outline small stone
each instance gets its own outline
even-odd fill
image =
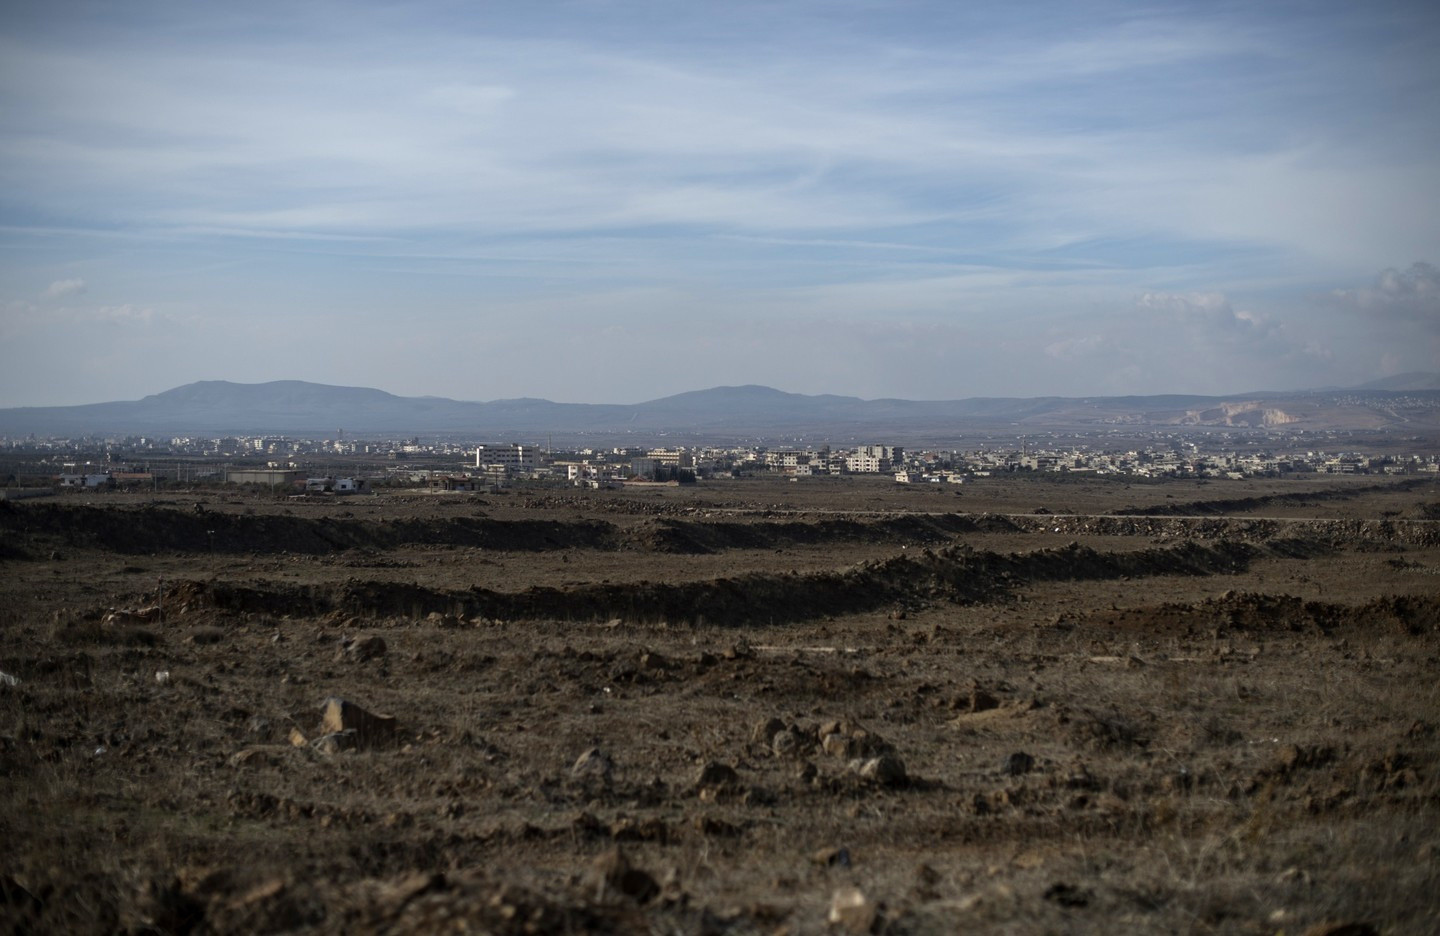
[[[331,734],[353,730],[358,748],[367,748],[385,745],[394,741],[397,731],[396,719],[392,716],[373,714],[346,700],[332,696],[323,703],[322,731]]]
[[[786,728],[773,735],[771,746],[773,753],[779,757],[787,757],[796,755],[799,751],[801,738],[793,731]]]
[[[868,933],[874,928],[879,916],[878,909],[875,904],[866,898],[862,891],[854,887],[838,889],[833,895],[828,917],[829,923],[840,926],[852,933],[861,934]]]
[[[580,755],[572,765],[570,770],[571,776],[575,778],[596,777],[607,780],[612,776],[614,768],[613,760],[598,747],[592,747]]]
[[[786,729],[785,723],[778,718],[773,717],[764,722],[757,723],[752,731],[751,740],[759,743],[772,744],[775,735]]]
[[[1276,877],[1277,882],[1283,884],[1289,884],[1293,883],[1308,884],[1311,879],[1310,875],[1302,869],[1292,866],[1279,873]]]
[[[639,903],[646,903],[659,893],[659,885],[649,873],[632,865],[622,850],[618,846],[598,857],[593,866],[592,875],[597,891],[597,898],[603,899],[607,891],[621,894]]]
[[[975,713],[991,710],[997,708],[999,703],[996,697],[977,685],[973,686],[969,695],[968,703],[969,711]]]
[[[342,640],[340,647],[336,654],[336,660],[345,659],[357,662],[364,662],[382,657],[388,652],[388,647],[384,639],[376,634],[365,638],[351,638]]]
[[[360,747],[357,732],[353,729],[328,733],[315,740],[311,746],[316,752],[324,756],[332,756],[346,751],[355,750]]]
[[[1089,890],[1083,889],[1067,883],[1060,882],[1052,885],[1044,892],[1043,899],[1051,901],[1063,907],[1070,908],[1078,908],[1087,906],[1093,895]]]
[[[749,659],[754,656],[754,651],[747,642],[743,640],[723,650],[722,655],[725,660],[730,661]]]
[[[931,901],[939,899],[940,895],[938,887],[941,882],[941,874],[928,864],[922,863],[916,868],[915,875],[914,896],[923,901]]]
[[[276,745],[251,745],[232,755],[228,762],[231,767],[238,767],[247,765],[256,766],[276,766],[282,763],[284,757],[290,753],[290,747]]]
[[[1015,752],[1008,756],[1004,764],[1003,772],[1010,776],[1021,776],[1031,771],[1035,763],[1033,756],[1024,752]]]
[[[734,793],[740,786],[739,774],[731,767],[717,762],[710,762],[700,769],[695,782],[695,789],[702,799],[709,801],[717,798],[724,794]]]
[[[865,761],[859,771],[859,776],[863,779],[871,780],[883,786],[892,787],[904,785],[908,780],[904,763],[897,757],[887,754]]]

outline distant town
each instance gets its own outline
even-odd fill
[[[0,461],[4,488],[36,494],[67,489],[107,490],[186,483],[257,485],[290,495],[363,493],[381,488],[452,492],[491,490],[519,483],[596,488],[635,485],[679,485],[716,479],[762,476],[802,482],[838,476],[882,477],[900,484],[962,484],[1014,473],[1052,473],[1095,477],[1233,479],[1312,474],[1440,475],[1440,457],[1432,452],[1367,452],[1336,448],[1296,449],[1292,437],[1283,451],[1265,449],[1263,436],[1204,437],[1199,442],[1174,433],[1157,433],[1147,442],[1120,449],[1056,435],[986,443],[970,449],[911,449],[881,442],[846,445],[752,445],[588,448],[557,450],[536,444],[403,439],[348,439],[338,432],[336,438],[314,439],[272,435],[241,437],[0,438]]]

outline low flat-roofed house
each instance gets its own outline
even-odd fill
[[[243,484],[249,483],[276,486],[289,486],[306,479],[304,472],[298,470],[284,469],[228,469],[225,474],[225,479],[228,483]]]
[[[433,491],[456,492],[471,492],[479,490],[487,484],[484,480],[469,476],[459,475],[452,476],[432,476],[428,483],[429,489]]]
[[[114,484],[114,479],[108,471],[82,474],[61,474],[59,480],[60,486],[68,488],[97,488]]]

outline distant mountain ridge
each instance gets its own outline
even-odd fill
[[[946,401],[868,400],[848,396],[796,394],[754,384],[686,392],[637,404],[559,403],[533,397],[472,403],[440,397],[401,397],[375,388],[345,387],[291,380],[252,384],[208,380],[192,383],[137,400],[59,407],[0,409],[0,433],[7,436],[308,434],[329,437],[342,429],[352,435],[464,434],[474,437],[492,437],[677,435],[728,437],[803,435],[821,438],[942,436],[1010,428],[1017,432],[1075,429],[1190,427],[1300,429],[1440,429],[1440,374],[1405,374],[1353,388],[1290,392],[1267,391],[1221,396],[1175,395],[1111,397],[972,398]]]

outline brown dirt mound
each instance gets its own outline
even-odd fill
[[[1145,630],[1161,633],[1312,631],[1327,635],[1350,629],[1361,629],[1368,633],[1399,632],[1414,636],[1435,633],[1440,622],[1440,599],[1414,596],[1387,596],[1358,605],[1309,601],[1294,596],[1246,592],[1234,593],[1192,604],[1169,603],[1114,612],[1098,612],[1085,618],[1085,628],[1112,627],[1122,630]]]
[[[337,611],[347,614],[420,617],[435,613],[467,619],[686,621],[726,625],[791,622],[936,601],[971,603],[998,600],[1027,582],[1072,581],[1163,575],[1214,575],[1241,571],[1259,553],[1255,547],[1231,542],[1209,546],[1187,543],[1177,547],[1107,554],[1077,545],[1026,553],[974,552],[962,547],[866,563],[844,571],[807,574],[756,574],[694,582],[601,584],[566,587],[533,587],[520,592],[501,592],[474,587],[466,591],[445,591],[415,584],[355,580],[339,585],[291,585],[258,580],[249,585],[185,583],[174,587],[169,601],[239,611],[318,616]]]
[[[1146,507],[1124,507],[1111,512],[1118,516],[1195,516],[1239,513],[1282,505],[1304,505],[1308,503],[1351,499],[1378,492],[1391,492],[1411,490],[1435,482],[1427,478],[1416,478],[1396,483],[1378,484],[1333,491],[1309,491],[1253,497],[1186,501]]]
[[[98,547],[124,554],[180,552],[328,554],[353,549],[385,549],[408,545],[442,545],[516,551],[575,549],[617,549],[620,545],[613,526],[605,522],[536,520],[502,521],[479,517],[455,517],[442,520],[399,519],[383,522],[338,518],[299,517],[280,514],[250,515],[190,511],[148,506],[133,510],[52,504],[29,505],[0,511],[0,531],[8,538],[44,539],[75,547]]]

